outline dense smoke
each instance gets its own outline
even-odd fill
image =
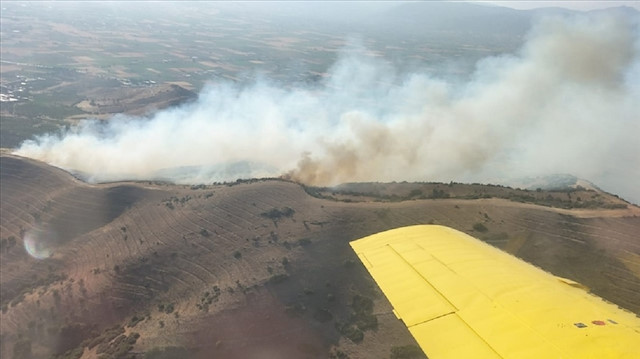
[[[196,103],[158,112],[148,119],[118,116],[106,122],[86,122],[60,136],[50,135],[25,142],[15,153],[84,173],[91,181],[164,178],[186,183],[221,181],[244,177],[285,175],[309,184],[330,185],[348,181],[465,181],[503,183],[517,177],[571,172],[635,202],[640,202],[637,182],[640,177],[640,63],[638,52],[639,35],[636,25],[611,15],[547,19],[535,25],[519,54],[483,59],[467,84],[452,84],[434,74],[418,73],[400,74],[389,64],[367,55],[366,49],[350,45],[332,68],[321,87],[286,89],[262,79],[247,87],[221,82],[204,88]]]

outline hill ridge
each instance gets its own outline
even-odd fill
[[[1,218],[0,223],[1,250],[2,356],[12,357],[29,342],[32,358],[84,351],[86,357],[101,353],[131,352],[139,355],[171,345],[195,358],[214,356],[241,358],[256,352],[271,352],[283,357],[325,357],[342,353],[353,356],[388,357],[392,346],[415,344],[350,249],[347,242],[380,231],[413,224],[435,223],[457,228],[562,277],[573,279],[591,288],[594,293],[639,314],[640,272],[640,221],[634,208],[601,211],[612,215],[599,215],[594,211],[584,219],[575,214],[585,210],[567,210],[497,199],[426,199],[391,202],[347,202],[311,197],[300,184],[278,180],[256,180],[206,186],[171,185],[164,183],[124,182],[93,185],[82,183],[65,172],[42,163],[13,156],[1,156],[0,161]],[[353,318],[354,307],[370,301],[373,311]],[[411,184],[396,184],[398,193],[412,192]]]

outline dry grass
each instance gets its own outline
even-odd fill
[[[340,351],[353,357],[389,358],[391,347],[412,344],[414,340],[391,312],[390,307],[347,245],[351,240],[386,229],[420,223],[435,223],[451,226],[481,238],[555,274],[582,282],[600,295],[639,314],[640,310],[638,273],[640,253],[638,208],[631,206],[625,210],[580,212],[496,199],[422,199],[388,202],[345,202],[311,197],[298,184],[282,181],[248,181],[240,184],[194,187],[142,182],[89,185],[42,163],[11,156],[1,156],[1,184],[2,198],[1,238],[16,237],[18,244],[1,252],[1,286],[3,302],[12,302],[1,315],[2,357],[10,357],[19,334],[31,342],[33,357],[45,357],[54,352],[83,345],[82,340],[100,340],[99,335],[115,325],[140,334],[133,351],[140,353],[156,347],[171,345],[190,349],[194,357],[244,358],[256,352],[285,357],[326,358],[328,353]],[[363,342],[352,343],[336,329],[338,323],[350,323],[352,298],[356,295],[372,299],[379,329],[364,331]],[[50,259],[36,260],[27,255],[22,246],[22,236],[38,226],[57,234]],[[63,347],[56,343],[76,325],[94,329],[80,331]],[[477,222],[488,228],[486,234],[472,231]],[[275,219],[263,214],[292,209]],[[412,189],[399,185],[394,194],[399,195]],[[96,355],[93,348],[83,358]]]

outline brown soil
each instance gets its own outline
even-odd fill
[[[391,313],[391,308],[350,249],[348,242],[366,235],[401,226],[423,223],[444,224],[471,234],[555,274],[581,282],[597,294],[636,313],[640,313],[640,252],[638,207],[628,205],[626,209],[563,209],[499,199],[418,199],[389,202],[346,202],[312,197],[299,184],[275,180],[194,187],[145,182],[88,185],[59,170],[42,163],[10,155],[0,156],[0,235],[2,239],[0,288],[3,310],[0,319],[2,357],[17,357],[13,351],[16,343],[30,342],[32,358],[40,358],[89,345],[82,340],[103,341],[102,349],[117,343],[99,336],[112,326],[125,326],[127,335],[135,331],[141,335],[129,352],[141,358],[149,349],[174,345],[195,357],[250,358],[257,354],[283,358],[323,358],[341,351],[353,358],[389,358],[391,347],[415,343],[408,332]],[[335,328],[352,322],[352,300],[356,295],[372,299],[378,324],[377,330],[365,330],[363,342],[353,342]],[[23,240],[32,235],[47,243],[51,255],[43,259],[32,258],[24,249]],[[399,197],[411,192],[410,183],[390,194]],[[95,357],[100,345],[85,350],[83,358]],[[615,197],[597,191],[605,203],[615,203]],[[489,231],[480,234],[471,228],[481,222]]]

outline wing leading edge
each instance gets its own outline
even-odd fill
[[[587,292],[576,283],[553,275],[459,231],[444,226],[422,225],[400,228],[376,234],[351,242],[351,246],[391,303],[398,318],[402,320],[429,358],[640,358],[640,318]]]

